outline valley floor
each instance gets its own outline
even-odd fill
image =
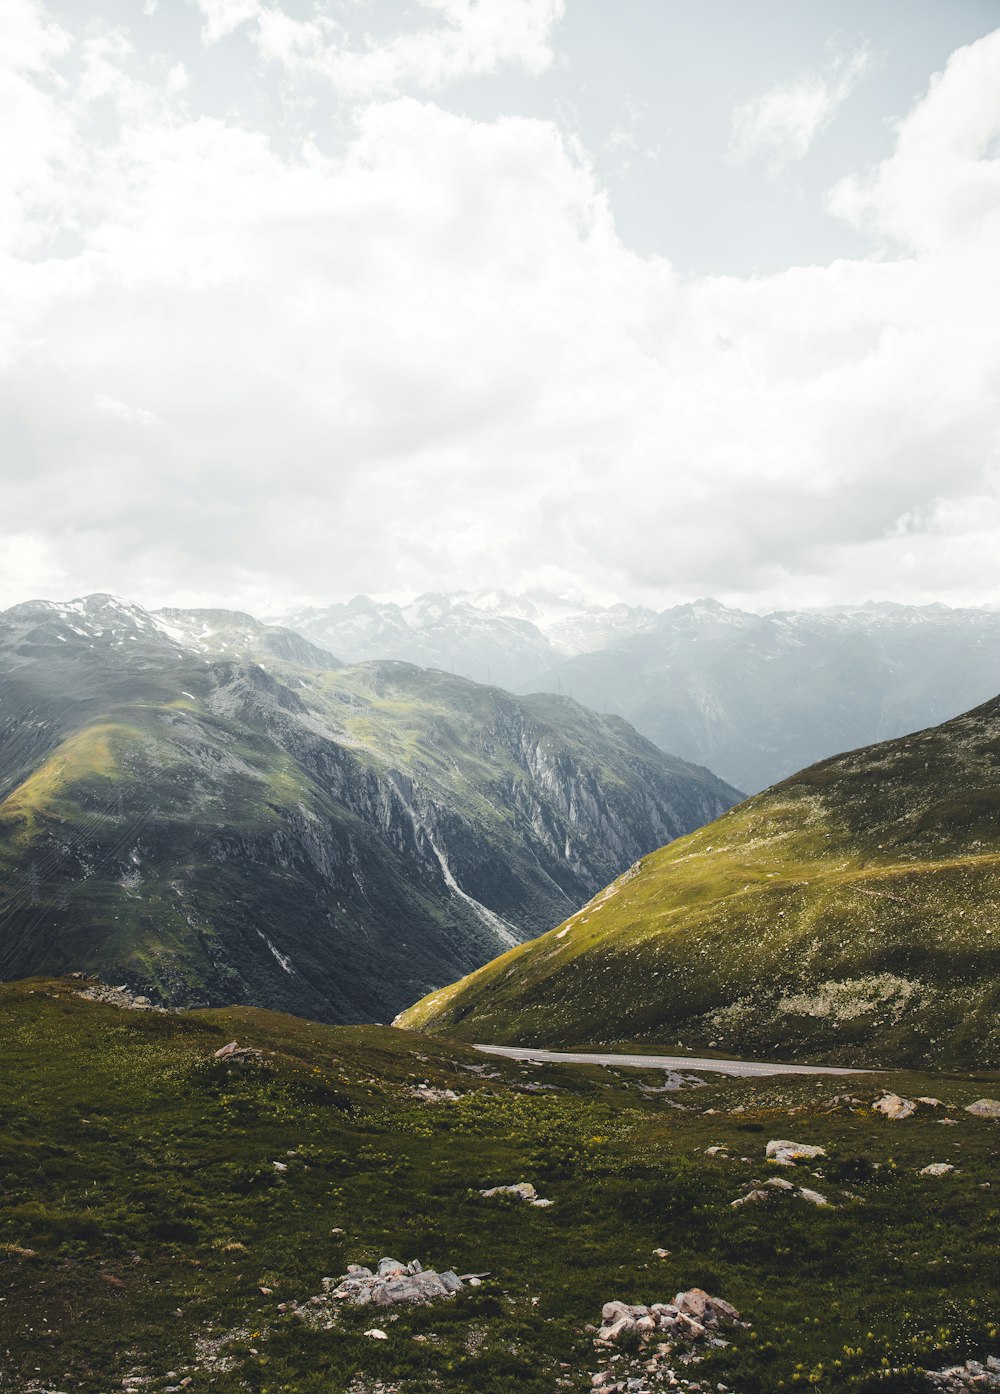
[[[966,1075],[725,1076],[682,1056],[683,1087],[661,1067],[520,1061],[389,1028],[332,1028],[252,1009],[158,1013],[80,999],[78,982],[38,980],[0,986],[0,1392],[18,1394],[192,1389],[261,1394],[545,1394],[594,1388],[726,1390],[744,1394],[791,1389],[933,1391],[925,1372],[1000,1355],[1000,1278],[996,1258],[1000,1124],[967,1111],[968,1104],[1000,1095],[1000,1080]],[[721,1333],[728,1345],[695,1342],[656,1361],[650,1343],[595,1344],[605,1302],[666,1303],[695,1285],[737,1307],[744,1323]],[[416,1307],[354,1308],[331,1294],[349,1264],[374,1266],[383,1255],[479,1278],[454,1296]],[[826,1152],[787,1167],[766,1159],[767,1142],[791,1139]],[[925,1102],[897,1121],[871,1108],[884,1089]],[[481,1191],[525,1181],[551,1206]]]

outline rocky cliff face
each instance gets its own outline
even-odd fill
[[[426,991],[557,922],[635,858],[724,810],[739,796],[708,773],[665,756],[617,718],[604,718],[556,696],[526,699],[405,664],[371,663],[344,670],[311,646],[279,645],[248,617],[170,612],[156,617],[101,596],[67,606],[19,606],[0,620],[0,976],[89,969],[167,1002],[249,1001],[337,1021],[385,1019]]]

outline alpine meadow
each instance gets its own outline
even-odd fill
[[[0,908],[0,1394],[824,1394],[962,1394],[1000,1388],[1000,23],[993,0],[760,0],[377,0],[6,0],[0,7]]]

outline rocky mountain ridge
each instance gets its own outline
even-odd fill
[[[662,749],[713,769],[742,790],[757,791],[818,759],[945,720],[983,701],[1000,689],[1000,614],[992,610],[872,603],[862,606],[755,614],[705,599],[656,612],[628,605],[598,606],[534,591],[519,595],[503,592],[427,594],[404,606],[379,603],[363,596],[346,603],[285,616],[284,625],[347,659],[398,658],[445,669],[524,692],[547,691],[571,695],[593,709],[620,714]]]
[[[305,1012],[324,1020],[385,1019],[434,982],[481,962],[566,913],[634,857],[710,818],[739,796],[708,773],[667,758],[618,718],[604,718],[560,697],[519,698],[442,673],[390,661],[343,668],[337,659],[300,637],[231,612],[149,612],[104,595],[61,605],[40,601],[0,613],[0,976],[90,969],[163,1002],[241,1001]]]

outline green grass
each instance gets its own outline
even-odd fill
[[[964,1114],[962,1104],[999,1091],[996,1081],[943,1076],[830,1079],[717,1080],[677,1096],[641,1093],[659,1078],[628,1070],[527,1066],[480,1056],[459,1043],[380,1028],[333,1028],[248,1008],[149,1016],[83,1002],[69,982],[39,980],[0,988],[0,1388],[19,1394],[40,1388],[107,1392],[135,1372],[162,1390],[172,1370],[222,1394],[333,1394],[374,1389],[539,1394],[586,1388],[599,1365],[587,1327],[610,1297],[649,1302],[696,1283],[736,1303],[750,1324],[698,1371],[745,1394],[812,1385],[822,1390],[918,1390],[921,1368],[1000,1351],[995,1266],[998,1126]],[[390,1340],[365,1339],[372,1313],[345,1312],[331,1331],[313,1330],[276,1306],[320,1293],[321,1279],[384,1255],[493,1276],[455,1301],[378,1317]],[[825,1192],[837,1207],[825,1212],[782,1194],[758,1208],[731,1209],[730,1201],[769,1173],[763,1146],[772,1135],[822,1143],[830,1157],[796,1180]],[[934,1111],[892,1124],[868,1107],[883,1085],[944,1098],[959,1124],[942,1128]],[[479,1188],[526,1179],[556,1203],[547,1210],[481,1199]],[[262,1064],[235,1071],[213,1061],[214,1050],[233,1037],[264,1052]],[[421,1080],[460,1092],[457,1102],[427,1106],[411,1094]],[[952,1160],[960,1171],[937,1181],[917,1175],[922,1165]],[[224,1370],[205,1359],[212,1342],[232,1363]],[[547,1092],[523,1092],[531,1080],[556,1086]],[[705,1148],[721,1143],[730,1156],[707,1157]]]

